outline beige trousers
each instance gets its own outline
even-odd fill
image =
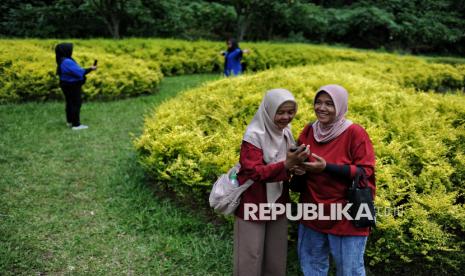
[[[246,221],[237,217],[235,218],[234,231],[234,276],[282,276],[286,275],[287,243],[287,220],[286,216],[282,216],[275,221],[257,222]]]

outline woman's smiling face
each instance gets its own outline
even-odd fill
[[[278,109],[275,115],[274,120],[275,125],[282,129],[286,128],[288,124],[292,121],[295,116],[296,112],[296,105],[294,102],[288,101],[289,102],[284,102]]]
[[[320,92],[314,103],[314,110],[317,118],[323,125],[327,125],[332,123],[335,121],[336,117],[336,109],[333,101],[329,94],[325,92]]]

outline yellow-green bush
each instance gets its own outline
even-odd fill
[[[270,88],[283,87],[293,92],[299,104],[299,110],[292,127],[296,137],[305,124],[315,119],[312,109],[312,101],[316,88],[329,83],[338,83],[347,88],[350,94],[348,118],[364,126],[367,130],[374,144],[377,158],[377,184],[378,188],[376,204],[380,209],[399,207],[405,211],[398,215],[392,213],[380,214],[378,226],[370,237],[367,249],[367,263],[373,271],[407,273],[457,274],[465,268],[465,210],[464,206],[465,178],[465,98],[462,92],[440,94],[429,92],[419,93],[402,81],[393,81],[399,77],[395,69],[398,64],[392,64],[392,74],[384,73],[359,63],[346,61],[289,69],[276,69],[253,75],[221,80],[187,92],[159,106],[152,116],[146,119],[144,132],[135,142],[141,162],[151,176],[158,184],[173,190],[181,197],[206,205],[208,193],[215,178],[238,161],[241,139],[246,126],[255,112],[265,92]],[[421,63],[419,68],[407,67],[417,72],[422,72],[421,66],[429,66]]]
[[[62,98],[62,94],[56,74],[56,67],[54,49],[55,41],[11,41],[7,40],[0,43],[0,103],[33,100],[42,100],[58,98]],[[83,67],[89,67],[97,57],[99,61],[99,70],[87,75],[87,82],[83,90],[85,96],[89,99],[109,99],[133,96],[148,93],[154,93],[163,77],[158,64],[154,63],[149,64],[141,60],[127,56],[118,56],[102,52],[98,53],[84,48],[75,47],[74,59]]]
[[[218,53],[225,48],[224,43],[203,41],[192,42],[177,40],[143,39],[112,40],[95,39],[91,40],[71,40],[75,45],[75,57],[82,66],[89,66],[95,57],[99,60],[100,70],[89,75],[89,81],[84,90],[88,98],[115,98],[154,92],[162,77],[160,71],[166,76],[200,73],[221,73],[223,66],[223,57]],[[252,50],[249,54],[245,54],[243,60],[249,72],[260,71],[272,68],[306,65],[326,65],[330,67],[332,63],[346,61],[357,72],[364,71],[373,76],[422,90],[433,90],[442,92],[452,89],[463,89],[465,82],[465,66],[457,61],[454,65],[435,63],[433,58],[428,59],[358,50],[300,44],[243,43],[240,47]],[[60,41],[54,40],[0,40],[0,69],[2,73],[0,77],[0,102],[43,99],[61,97],[54,72],[55,68],[53,47]]]
[[[256,43],[242,43],[241,48],[252,50],[249,54],[244,55],[243,61],[247,66],[247,70],[252,72],[281,67],[292,67],[302,65],[318,65],[336,62],[347,61],[357,62],[360,66],[371,68],[372,71],[379,70],[379,74],[388,75],[396,79],[390,79],[423,90],[433,90],[444,91],[450,89],[462,89],[465,85],[465,68],[459,62],[455,65],[435,63],[433,58],[425,59],[416,57],[379,53],[368,51],[321,46],[302,44]],[[223,67],[223,57],[218,53],[225,48],[224,43],[201,41],[192,42],[179,40],[162,40],[130,39],[115,42],[108,40],[88,40],[80,41],[81,47],[95,48],[95,44],[106,52],[118,55],[126,54],[149,62],[154,60],[159,63],[162,71],[165,76],[199,73],[208,73],[221,72]],[[419,67],[421,71],[414,71]],[[423,68],[427,68],[426,72]]]
[[[462,91],[465,83],[465,66],[458,62],[447,64],[435,63],[436,60],[310,45],[293,44],[242,43],[242,47],[253,51],[244,57],[249,71],[273,70],[258,74],[222,80],[185,93],[181,96],[164,104],[146,121],[144,134],[135,142],[143,165],[157,182],[173,190],[180,196],[205,204],[208,192],[214,179],[237,161],[242,135],[266,90],[277,87],[286,87],[294,93],[299,103],[299,112],[292,127],[296,136],[306,123],[314,120],[311,104],[314,92],[319,86],[329,83],[340,83],[350,91],[350,112],[348,117],[366,128],[372,139],[376,149],[378,189],[376,205],[381,208],[403,207],[404,211],[401,215],[388,214],[380,215],[378,228],[373,231],[367,251],[368,264],[374,270],[408,273],[458,273],[465,267],[465,209],[465,99]],[[154,92],[163,75],[222,72],[223,58],[218,52],[225,49],[223,43],[198,41],[128,39],[119,41],[107,40],[75,40],[75,59],[83,66],[90,65],[95,58],[99,59],[99,70],[89,75],[84,91],[88,98],[116,98]],[[0,40],[0,103],[28,100],[39,100],[62,97],[55,72],[54,47],[56,40]],[[292,69],[278,68],[307,65]]]

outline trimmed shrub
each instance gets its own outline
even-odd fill
[[[24,42],[10,41],[3,41],[0,45],[0,68],[1,73],[0,80],[0,103],[63,98],[56,73],[56,66],[54,50],[55,41],[41,41]],[[155,93],[162,78],[162,74],[158,64],[154,63],[149,64],[143,61],[129,56],[100,53],[80,48],[79,44],[75,46],[73,58],[83,67],[89,67],[97,57],[99,61],[99,70],[87,75],[87,82],[82,91],[87,99],[111,99],[128,97],[148,93]]]
[[[176,40],[142,39],[129,39],[120,41],[97,39],[91,40],[75,40],[75,58],[82,66],[91,65],[94,58],[99,59],[99,70],[90,74],[84,92],[89,99],[117,98],[155,92],[163,75],[168,76],[199,73],[221,73],[223,66],[223,57],[218,53],[225,48],[224,43],[203,41],[191,42]],[[428,59],[429,65],[425,59],[349,49],[298,44],[243,43],[240,47],[250,49],[252,53],[244,55],[243,61],[247,64],[247,72],[261,71],[273,68],[306,65],[320,65],[325,64],[329,67],[336,62],[357,62],[349,65],[359,72],[363,70],[382,79],[414,87],[420,90],[433,90],[442,92],[453,89],[463,89],[465,81],[465,68],[457,58],[455,65],[434,63],[434,59]],[[2,74],[0,76],[0,103],[13,101],[42,100],[52,98],[61,98],[57,77],[55,74],[54,47],[59,41],[53,40],[0,40],[0,62]]]
[[[315,120],[312,108],[312,101],[317,88],[327,83],[338,83],[347,88],[350,94],[348,118],[366,128],[373,142],[377,158],[377,191],[376,205],[381,210],[400,208],[404,211],[397,214],[392,212],[380,213],[378,226],[370,237],[367,249],[367,264],[372,271],[414,274],[457,274],[465,268],[465,210],[460,192],[464,190],[464,183],[456,180],[464,178],[464,165],[465,147],[461,146],[465,138],[464,119],[465,101],[462,93],[418,93],[413,89],[391,80],[397,76],[386,76],[374,69],[352,62],[343,62],[289,69],[276,69],[254,75],[221,80],[184,93],[158,107],[152,115],[146,119],[144,132],[135,142],[141,162],[149,174],[158,185],[175,191],[179,197],[207,206],[208,193],[215,179],[238,161],[241,141],[246,125],[252,118],[265,92],[271,88],[284,87],[293,92],[299,104],[299,110],[293,124],[293,132],[296,137],[305,124]]]

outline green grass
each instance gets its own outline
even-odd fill
[[[194,75],[163,79],[159,94],[111,102],[96,102],[84,103],[81,114],[81,122],[90,126],[88,130],[76,132],[65,127],[64,103],[59,102],[0,105],[0,275],[82,274],[95,275],[230,275],[232,271],[232,225],[212,223],[205,215],[182,206],[176,201],[155,193],[156,189],[144,176],[144,172],[138,164],[132,144],[132,137],[141,133],[144,115],[165,100],[187,89],[218,78],[218,75]],[[298,270],[295,247],[289,249],[289,275],[296,275]]]
[[[181,207],[171,200],[154,195],[139,166],[131,142],[131,137],[140,133],[143,122],[143,115],[164,100],[174,96],[181,91],[219,77],[215,75],[171,77],[164,80],[159,94],[114,102],[102,102],[84,103],[82,110],[82,122],[91,126],[87,131],[73,132],[65,126],[63,103],[58,102],[0,106],[0,275],[70,274],[95,274],[210,275],[222,275],[231,273],[232,248],[231,227],[227,225],[218,226],[208,222],[202,215]]]

